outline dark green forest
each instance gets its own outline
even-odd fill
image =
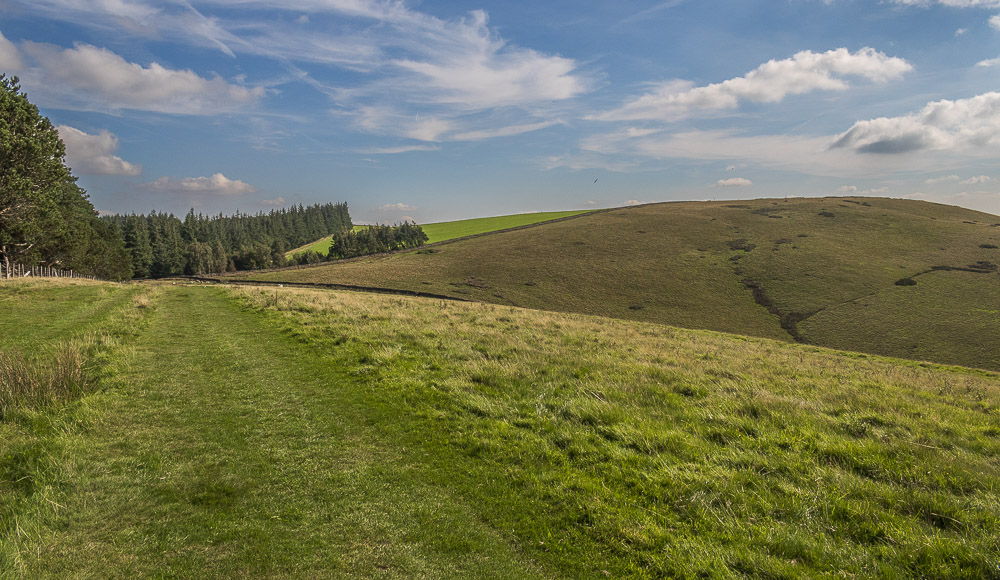
[[[14,263],[29,267],[44,266],[98,276],[106,279],[121,280],[131,278],[130,261],[121,238],[112,226],[100,220],[86,192],[76,184],[76,180],[65,163],[65,147],[52,123],[41,114],[20,89],[17,77],[0,76],[0,262],[7,273]]]
[[[428,237],[419,225],[404,221],[401,225],[393,226],[377,224],[356,231],[352,230],[340,230],[333,235],[327,258],[333,260],[387,252],[420,246],[427,241]]]
[[[345,203],[328,203],[274,210],[268,213],[207,216],[190,211],[182,220],[172,214],[158,213],[107,216],[101,219],[121,235],[129,256],[134,276],[139,278],[205,274],[287,266],[285,254],[288,250],[335,232],[347,231],[353,226]]]
[[[207,216],[191,212],[182,220],[171,214],[153,212],[148,215],[118,215],[100,218],[84,189],[80,188],[65,161],[65,148],[54,126],[21,91],[17,77],[0,76],[0,264],[8,274],[14,264],[26,267],[44,266],[114,280],[267,268],[285,265],[285,251],[305,243],[353,227],[346,203],[333,203],[277,210],[268,213]]]

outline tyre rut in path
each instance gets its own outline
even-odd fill
[[[64,506],[44,528],[31,570],[35,576],[86,575],[109,576],[149,575],[354,576],[403,576],[534,577],[539,571],[521,557],[504,536],[481,522],[474,509],[428,477],[418,449],[407,450],[385,439],[378,426],[388,418],[366,407],[357,379],[347,376],[331,357],[282,333],[264,314],[243,310],[216,288],[165,288],[151,324],[137,342],[130,373],[90,402],[97,417],[94,427],[70,439],[73,480],[66,491]]]

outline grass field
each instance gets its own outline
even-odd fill
[[[582,216],[570,221],[450,243],[430,250],[310,268],[250,275],[259,280],[353,284],[438,293],[490,303],[591,314],[791,340],[862,351],[1000,370],[1000,319],[987,314],[1000,310],[1000,226],[1000,217],[949,206],[916,201],[873,198],[795,199],[730,202],[691,202],[658,204]],[[945,290],[950,284],[962,290],[953,297]],[[895,282],[910,278],[916,284],[899,287]],[[883,339],[890,330],[895,338]]]
[[[469,219],[446,222],[423,224],[420,226],[429,238],[427,243],[431,243],[521,226],[587,213],[590,210],[574,210],[572,211],[540,212],[491,217]],[[328,251],[332,236],[327,236],[317,241],[303,246],[286,253],[287,257],[306,251],[315,251],[325,255]],[[355,230],[367,226],[355,226]]]
[[[402,577],[873,577],[999,578],[1000,518],[1000,375],[862,356],[809,346],[589,316],[540,312],[505,306],[283,288],[141,287],[64,287],[54,282],[51,292],[0,284],[0,321],[12,317],[45,335],[33,317],[54,307],[46,297],[58,292],[68,313],[141,292],[104,319],[98,334],[129,331],[104,347],[98,391],[61,406],[24,410],[0,423],[1,568],[23,577],[107,576]],[[3,346],[25,348],[49,340],[26,331]]]

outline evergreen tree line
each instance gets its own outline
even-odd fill
[[[108,279],[121,280],[131,277],[130,260],[120,237],[114,228],[100,220],[86,192],[76,184],[76,180],[65,163],[65,150],[56,130],[21,91],[17,77],[0,76],[0,261],[9,273],[13,264],[28,266],[43,266],[75,271]]]
[[[420,246],[429,239],[420,226],[409,222],[404,222],[399,226],[375,225],[356,230],[343,230],[333,235],[327,259],[333,259],[349,258]]]
[[[133,275],[140,278],[150,277],[154,278],[185,274],[190,275],[286,266],[285,252],[333,232],[351,229],[352,224],[346,203],[328,203],[274,210],[268,213],[207,216],[190,211],[182,221],[172,214],[152,212],[148,214],[113,215],[102,218],[121,236],[130,259]]]

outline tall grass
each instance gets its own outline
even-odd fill
[[[88,375],[86,365],[86,356],[80,343],[63,345],[54,356],[41,360],[28,360],[20,350],[0,351],[0,419],[4,418],[16,406],[41,407],[80,396],[88,387]]]

